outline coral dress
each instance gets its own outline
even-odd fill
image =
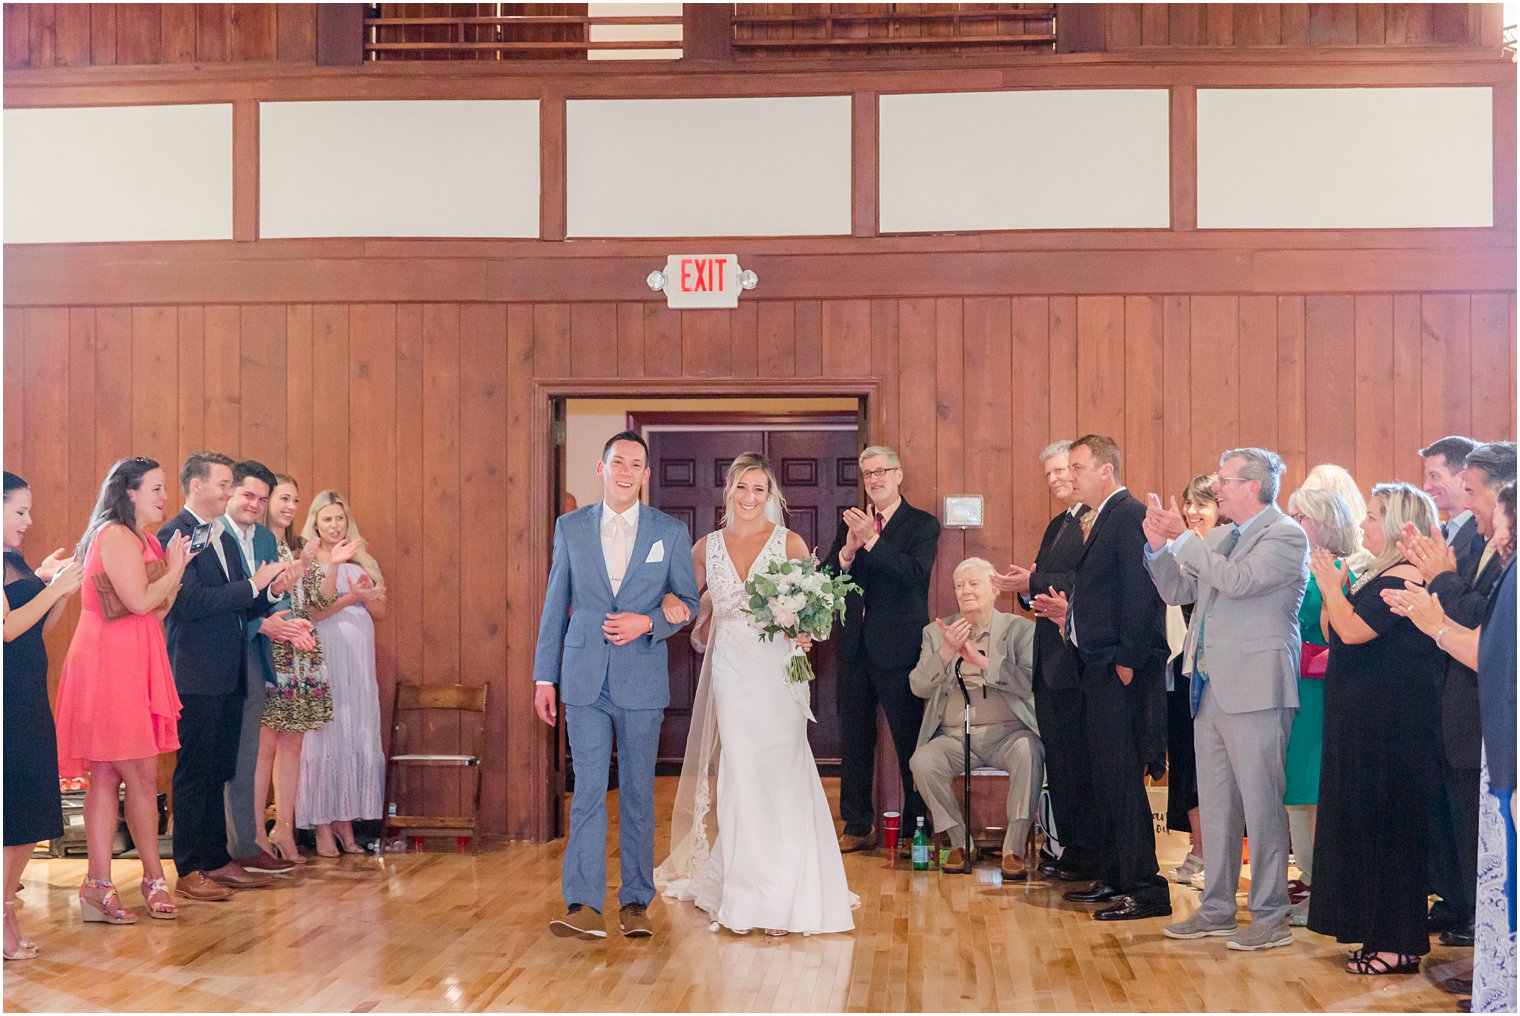
[[[80,619],[62,668],[56,703],[56,718],[60,773],[64,776],[84,775],[91,761],[118,761],[149,757],[178,749],[177,722],[181,709],[167,653],[162,622],[156,616],[132,614],[114,621],[105,621],[92,577],[103,572],[98,534],[85,558]],[[163,558],[161,546],[151,534],[144,535],[143,561]]]

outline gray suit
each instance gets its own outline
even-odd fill
[[[1034,624],[1025,617],[994,611],[988,629],[986,693],[998,696],[1017,721],[981,729],[973,727],[971,743],[973,766],[991,766],[1007,771],[1010,777],[1003,851],[1021,856],[1044,777],[1044,751],[1038,735],[1032,688]],[[910,761],[915,783],[934,817],[935,832],[950,834],[952,846],[964,843],[964,818],[952,788],[953,778],[964,770],[964,733],[946,734],[940,725],[948,699],[961,696],[952,665],[947,670],[938,656],[943,637],[936,622],[924,627],[919,660],[909,678],[912,693],[927,700],[914,754]],[[945,623],[954,624],[962,615],[954,614]]]
[[[1287,887],[1288,820],[1283,804],[1286,748],[1298,701],[1297,684],[1301,643],[1297,616],[1308,578],[1308,541],[1302,529],[1272,504],[1250,520],[1227,558],[1222,549],[1237,527],[1222,526],[1203,537],[1185,536],[1145,559],[1160,596],[1171,604],[1195,603],[1183,656],[1185,673],[1193,675],[1194,733],[1207,877],[1200,912],[1222,921],[1234,920],[1243,835],[1250,828],[1253,874],[1249,903],[1254,922],[1287,922],[1289,910]],[[1196,667],[1201,638],[1205,667]]]

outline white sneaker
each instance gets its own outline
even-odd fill
[[[1188,883],[1195,890],[1201,891],[1205,888],[1206,870],[1200,870],[1192,875]]]
[[[1194,876],[1203,870],[1204,863],[1203,858],[1193,853],[1188,853],[1183,863],[1169,872],[1168,877],[1171,881],[1183,885],[1190,885]]]

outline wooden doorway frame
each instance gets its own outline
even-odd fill
[[[829,397],[858,399],[861,405],[860,437],[868,443],[871,435],[885,432],[886,418],[881,396],[882,378],[865,376],[844,378],[748,379],[670,378],[632,379],[534,378],[531,410],[534,439],[531,482],[538,495],[534,497],[527,552],[536,565],[533,610],[535,618],[544,600],[550,559],[553,521],[559,516],[559,491],[551,490],[553,477],[555,403],[560,400],[579,398],[746,398]],[[535,732],[530,777],[539,790],[534,799],[533,827],[540,840],[562,836],[560,799],[562,777],[557,770],[557,729],[544,728],[536,717],[530,717]],[[527,709],[526,690],[515,708]]]

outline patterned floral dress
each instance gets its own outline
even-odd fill
[[[332,719],[333,709],[327,676],[325,672],[320,634],[314,629],[315,648],[310,650],[298,649],[282,641],[272,642],[276,685],[268,689],[262,725],[276,731],[302,733],[320,728]],[[323,575],[320,565],[313,561],[306,564],[300,580],[290,593],[292,617],[309,619],[310,610],[324,608],[328,604],[319,593]],[[287,564],[297,559],[285,542],[279,542],[279,559]]]

